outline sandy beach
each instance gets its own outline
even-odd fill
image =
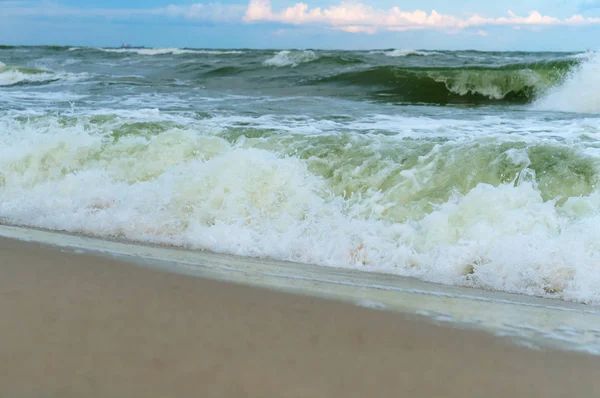
[[[570,352],[529,350],[487,333],[436,325],[424,318],[357,307],[353,305],[166,273],[94,255],[67,253],[56,248],[8,239],[0,239],[0,397],[327,397],[404,396],[435,397],[526,397],[599,396],[600,384],[597,375],[600,358]]]

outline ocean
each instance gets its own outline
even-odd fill
[[[473,287],[594,304],[600,300],[600,53],[455,52],[388,49],[376,51],[141,49],[0,46],[0,222],[114,239],[177,246],[192,249],[407,276],[448,285]]]

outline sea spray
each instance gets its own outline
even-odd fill
[[[584,56],[579,58],[584,60],[580,65],[570,71],[566,79],[562,83],[558,84],[545,96],[534,102],[534,109],[584,113],[600,113],[600,53],[589,53]]]

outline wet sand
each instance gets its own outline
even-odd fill
[[[593,397],[600,396],[600,358],[571,352],[529,350],[483,332],[437,325],[416,316],[361,308],[348,304],[166,273],[95,255],[66,253],[52,247],[0,238],[0,397],[62,397],[128,397],[316,397]]]

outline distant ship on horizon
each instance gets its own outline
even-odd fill
[[[125,43],[123,43],[121,47],[121,48],[126,49],[143,49],[146,47],[144,46],[133,46],[129,44]]]

